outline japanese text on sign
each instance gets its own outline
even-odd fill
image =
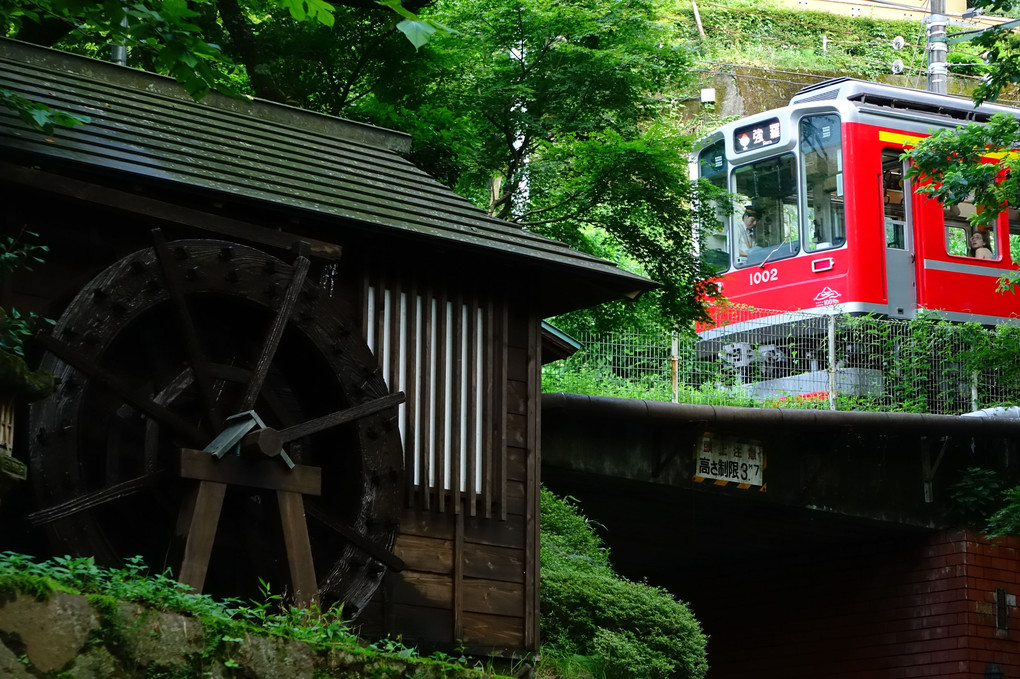
[[[781,127],[778,119],[774,118],[751,125],[738,128],[734,133],[734,150],[739,153],[768,146],[779,142],[781,137]]]
[[[760,443],[733,439],[721,439],[706,433],[702,438],[697,452],[695,476],[699,477],[755,486],[762,486],[765,461]]]

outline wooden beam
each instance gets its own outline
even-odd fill
[[[237,456],[229,455],[219,459],[207,452],[182,448],[181,455],[181,476],[198,480],[266,489],[316,495],[321,495],[321,469],[299,464],[289,470],[282,461],[270,458],[249,461]]]
[[[524,592],[524,638],[525,648],[537,651],[539,646],[539,619],[540,601],[539,596],[540,542],[540,503],[541,435],[541,415],[539,407],[542,365],[541,356],[541,321],[533,313],[529,318],[527,388],[527,438],[525,493],[525,517],[526,535],[524,560],[526,572]]]
[[[288,251],[297,240],[309,242],[311,255],[320,259],[337,262],[341,260],[342,248],[338,245],[219,215],[161,200],[37,169],[0,161],[0,179],[19,185],[142,216],[154,224],[182,226]]]
[[[457,512],[454,525],[453,584],[452,598],[453,620],[452,638],[458,640],[463,639],[464,589],[464,512]]]

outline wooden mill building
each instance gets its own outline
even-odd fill
[[[95,554],[104,563],[141,553],[152,568],[185,568],[188,581],[223,595],[250,587],[259,576],[302,597],[343,602],[368,636],[401,635],[407,643],[453,644],[489,651],[535,650],[538,642],[538,574],[539,402],[544,317],[618,298],[637,296],[650,282],[486,215],[406,161],[406,135],[274,104],[211,95],[196,103],[171,79],[7,40],[0,40],[0,84],[19,96],[89,118],[85,125],[42,133],[0,108],[0,189],[5,236],[31,231],[49,248],[45,263],[6,282],[1,304],[57,319],[33,357],[58,377],[56,391],[20,416],[14,454],[29,463],[28,479],[15,503],[4,500],[6,547],[43,534],[53,550]]]

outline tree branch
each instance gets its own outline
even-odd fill
[[[265,61],[254,34],[237,0],[220,0],[216,3],[225,28],[230,36],[248,74],[253,89],[258,97],[286,104],[290,98],[276,83],[272,76],[263,68]]]

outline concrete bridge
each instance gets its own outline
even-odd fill
[[[711,677],[983,677],[992,664],[1020,677],[1020,617],[1016,616],[1015,596],[1020,590],[1017,541],[994,542],[966,530],[951,491],[968,467],[996,470],[1005,487],[1020,479],[1016,444],[1020,420],[916,414],[717,407],[544,393],[542,411],[543,481],[551,490],[577,498],[589,518],[601,524],[615,564],[627,576],[663,585],[691,604],[710,636]]]

